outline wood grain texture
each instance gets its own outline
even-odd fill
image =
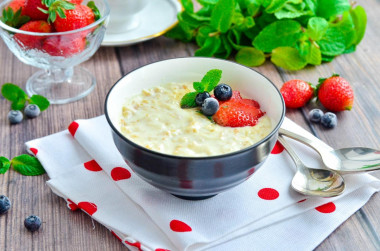
[[[68,210],[64,201],[52,193],[45,183],[48,179],[47,175],[35,177],[24,177],[13,171],[9,171],[4,175],[0,175],[0,193],[8,196],[13,202],[12,210],[0,218],[0,250],[125,250],[125,247],[102,226],[83,213]],[[379,1],[374,0],[358,1],[366,9],[368,16],[368,25],[365,38],[354,53],[337,57],[333,62],[295,72],[290,72],[277,68],[269,62],[255,69],[265,75],[280,88],[284,81],[295,78],[299,78],[316,83],[319,77],[325,77],[338,72],[350,81],[355,91],[355,102],[353,111],[338,113],[339,125],[335,130],[325,130],[319,126],[307,123],[305,116],[314,107],[312,103],[303,109],[288,110],[286,115],[307,130],[314,132],[322,139],[336,148],[356,145],[380,148],[380,78],[378,72],[380,61],[380,47],[378,42],[380,38],[378,16],[380,9]],[[37,119],[27,120],[18,125],[10,126],[6,118],[9,108],[9,103],[1,97],[0,102],[0,156],[12,157],[24,153],[24,142],[36,138],[45,136],[65,129],[73,119],[89,118],[103,114],[103,107],[105,96],[110,87],[123,75],[143,65],[165,59],[180,57],[192,56],[197,46],[190,44],[186,44],[163,37],[132,46],[113,48],[102,48],[88,61],[81,65],[94,73],[97,79],[97,88],[87,97],[72,104],[52,106]],[[378,214],[380,207],[380,195],[375,194],[365,206],[334,231],[317,249],[318,251],[329,250],[379,250],[380,221]],[[0,83],[12,82],[24,88],[26,80],[38,69],[22,64],[6,47],[1,40],[0,45]],[[41,231],[32,234],[26,231],[23,225],[24,218],[31,214],[38,214],[44,221]],[[380,173],[376,171],[375,176],[380,177]]]

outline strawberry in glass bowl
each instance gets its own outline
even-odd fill
[[[109,17],[110,10],[108,0],[95,0],[91,1],[75,0],[13,0],[0,3],[0,34],[8,47],[18,59],[25,63],[42,69],[30,77],[26,84],[26,89],[29,95],[39,94],[48,98],[51,103],[62,104],[78,100],[89,94],[95,88],[96,80],[92,73],[83,68],[75,66],[89,59],[97,50],[103,40]]]

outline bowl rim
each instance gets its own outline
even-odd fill
[[[100,24],[106,20],[109,17],[110,13],[110,7],[108,1],[109,0],[102,0],[105,5],[105,11],[102,17],[91,24],[86,26],[79,29],[72,30],[63,32],[53,32],[47,33],[35,32],[25,31],[11,27],[4,23],[0,20],[0,27],[7,31],[17,34],[31,35],[35,36],[39,36],[43,37],[48,36],[53,36],[66,35],[73,34],[84,31],[88,30]],[[1,3],[0,4],[0,10],[3,10],[5,8],[6,4],[8,4],[12,1],[10,0],[9,1],[5,1]],[[32,21],[39,21],[37,20],[29,20]]]
[[[251,150],[257,146],[269,140],[273,135],[277,133],[284,120],[285,116],[286,109],[284,100],[280,91],[272,81],[267,77],[256,70],[244,65],[229,60],[216,58],[204,57],[177,57],[175,58],[160,60],[152,63],[146,64],[128,72],[118,80],[116,82],[110,89],[107,94],[104,105],[104,110],[106,119],[112,130],[123,140],[135,147],[139,149],[150,153],[151,154],[166,158],[184,160],[184,159],[197,160],[207,160],[225,158],[240,154]],[[264,77],[275,89],[278,93],[281,99],[282,109],[281,117],[279,121],[272,131],[266,136],[262,139],[254,144],[248,147],[235,151],[223,154],[218,155],[206,156],[197,156],[199,157],[173,155],[151,150],[137,144],[126,137],[115,127],[108,114],[107,106],[110,95],[115,86],[120,82],[128,75],[145,67],[163,62],[174,60],[178,60],[179,59],[203,59],[223,61],[229,63],[235,64],[249,69]]]

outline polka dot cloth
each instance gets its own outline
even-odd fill
[[[368,175],[353,175],[346,178],[347,187],[343,196],[331,198],[307,198],[290,189],[290,183],[294,173],[293,163],[280,144],[276,143],[265,163],[260,168],[252,167],[247,169],[245,175],[246,181],[235,187],[210,199],[202,201],[187,201],[179,199],[148,184],[139,178],[120,156],[112,141],[111,130],[103,116],[89,120],[79,120],[69,124],[68,131],[26,143],[26,149],[39,159],[51,178],[47,183],[56,194],[64,198],[70,210],[81,210],[100,223],[105,225],[120,242],[132,250],[150,250],[154,251],[181,250],[191,247],[206,249],[210,244],[216,250],[242,250],[246,247],[253,246],[258,250],[279,248],[298,250],[312,250],[337,227],[362,206],[380,186],[380,181]],[[296,142],[290,142],[302,159],[315,168],[320,164],[319,157],[314,151]],[[184,189],[194,189],[198,183],[184,179],[178,185]],[[285,118],[284,126],[302,133],[302,129]],[[296,243],[286,237],[291,232],[297,232],[300,239]],[[241,236],[236,243],[233,239],[226,242],[226,237],[233,236],[237,230]],[[323,228],[317,225],[309,226],[311,221],[320,222]],[[220,176],[223,170],[216,168],[214,175]],[[308,235],[309,231],[313,231],[314,235]]]

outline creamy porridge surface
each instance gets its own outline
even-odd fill
[[[272,128],[270,118],[266,115],[260,118],[258,124],[252,127],[248,126],[235,128],[229,127],[223,127],[211,122],[207,117],[200,113],[195,109],[181,109],[179,104],[182,97],[187,93],[193,91],[192,83],[170,83],[165,85],[159,86],[149,89],[144,89],[140,94],[127,99],[125,104],[122,109],[122,114],[120,127],[123,134],[129,139],[135,143],[151,150],[172,155],[197,157],[219,155],[236,151],[246,148],[257,142],[269,134]]]

